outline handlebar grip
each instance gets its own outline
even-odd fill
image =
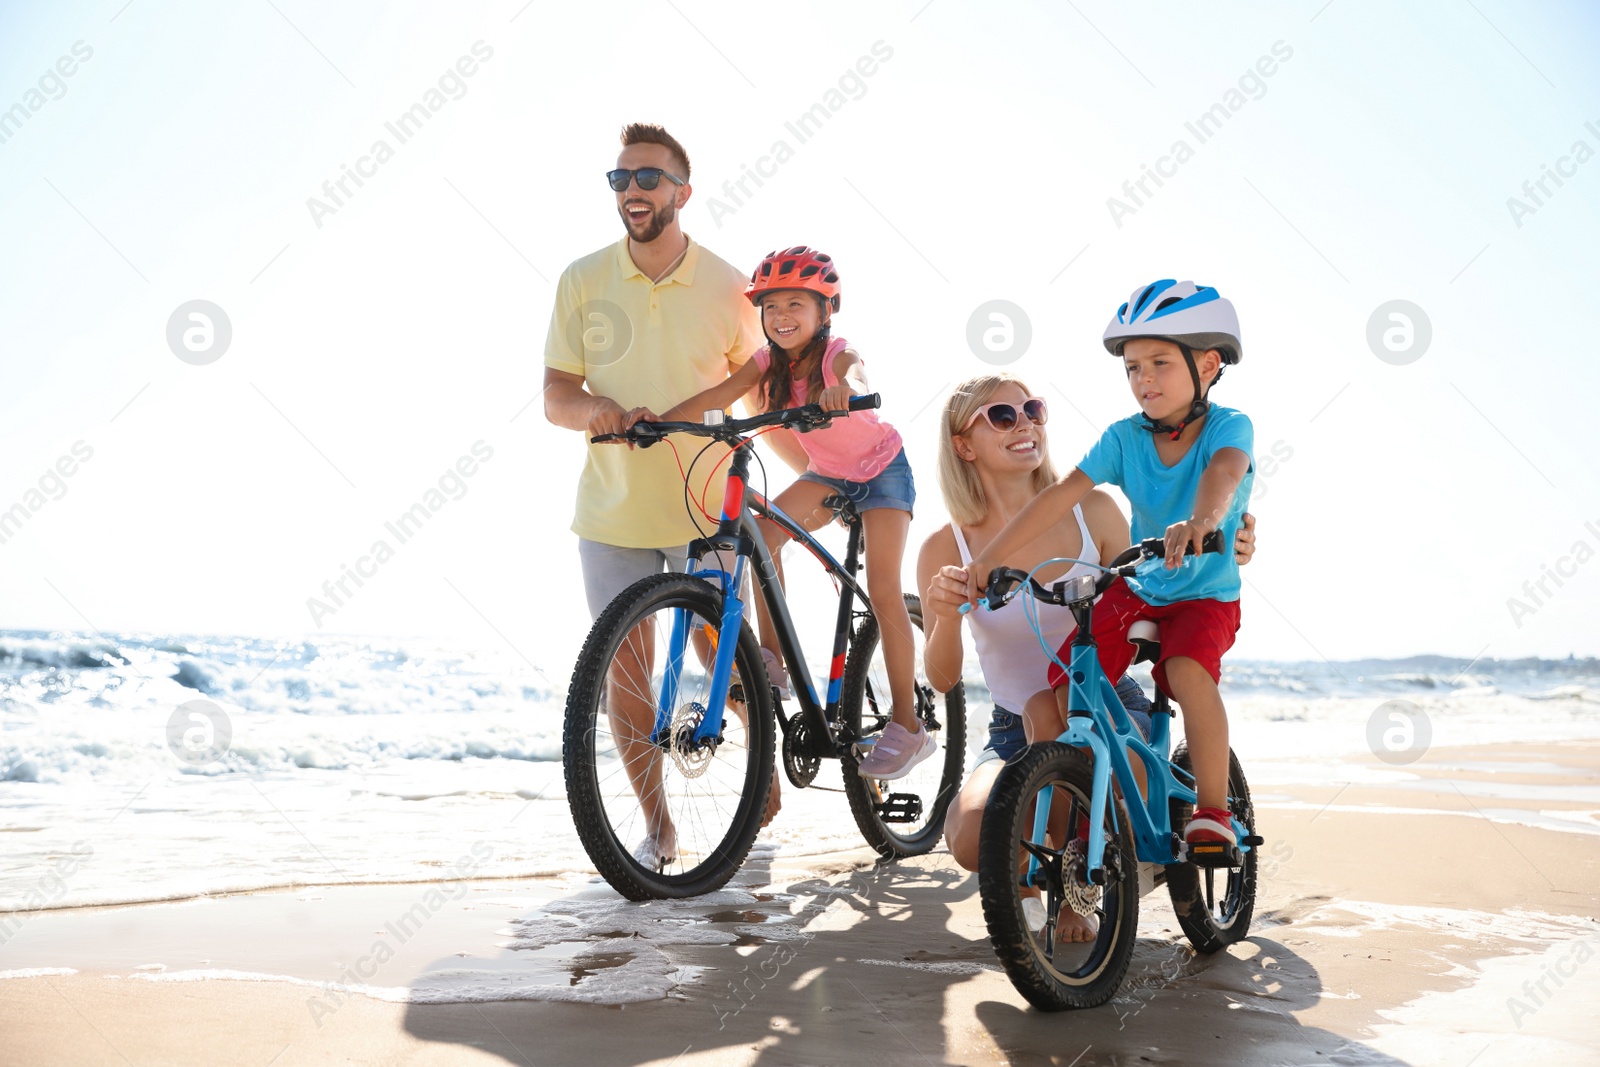
[[[850,397],[848,408],[851,412],[878,408],[881,403],[880,393],[872,393]]]
[[[1206,534],[1202,541],[1202,551],[1206,553],[1221,553],[1225,551],[1224,533],[1219,529]],[[1139,543],[1145,558],[1157,558],[1165,555],[1165,543],[1163,538],[1149,538]],[[1185,546],[1185,556],[1192,556],[1196,554],[1192,542]]]
[[[602,434],[590,438],[590,442],[595,444],[616,441],[630,442],[641,447],[648,447],[664,438],[653,422],[641,421],[621,433]]]

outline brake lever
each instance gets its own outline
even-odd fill
[[[807,433],[827,426],[831,420],[828,414],[822,411],[818,404],[812,403],[804,405],[799,409],[802,414],[792,427],[797,433]]]

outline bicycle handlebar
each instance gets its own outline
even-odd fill
[[[709,424],[688,422],[640,421],[622,433],[604,434],[590,438],[591,443],[624,441],[648,448],[671,433],[682,433],[718,439],[740,438],[753,431],[775,426],[794,427],[802,433],[825,426],[833,419],[850,413],[880,407],[880,393],[852,396],[846,411],[824,411],[815,403],[768,412],[744,419],[727,420],[718,424]]]
[[[1148,538],[1120,553],[1093,583],[1091,593],[1082,583],[1084,575],[1070,583],[1064,579],[1046,587],[1031,577],[1029,571],[1007,567],[996,568],[990,572],[981,604],[989,610],[998,610],[1012,599],[1024,583],[1030,585],[1037,599],[1046,603],[1062,605],[1100,595],[1117,577],[1127,578],[1135,574],[1138,565],[1146,560],[1165,556],[1165,541],[1161,538]],[[1219,553],[1225,550],[1222,532],[1216,529],[1203,538],[1201,552]],[[1185,556],[1196,555],[1192,542],[1186,546]],[[967,614],[973,606],[965,603],[958,610],[960,614]],[[1069,584],[1073,586],[1073,592],[1068,591]]]

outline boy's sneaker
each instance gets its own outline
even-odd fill
[[[1200,866],[1225,866],[1230,864],[1237,853],[1237,838],[1232,828],[1232,817],[1229,811],[1212,808],[1197,808],[1185,828],[1184,836],[1190,862]]]
[[[937,744],[930,731],[923,727],[914,735],[892,720],[877,739],[868,757],[860,763],[859,776],[881,780],[894,780],[904,777],[917,765],[935,752]]]
[[[762,648],[761,652],[766,668],[770,684],[777,689],[779,698],[785,700],[790,699],[792,695],[787,671],[776,654],[769,649]]]

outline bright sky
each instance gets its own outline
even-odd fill
[[[562,677],[587,626],[569,521],[582,450],[578,435],[548,426],[536,401],[554,280],[567,263],[621,236],[603,180],[624,121],[660,120],[686,144],[695,168],[685,229],[743,270],[774,246],[808,242],[835,255],[846,283],[838,330],[858,344],[921,482],[915,539],[944,522],[933,465],[938,407],[953,383],[990,367],[967,344],[968,319],[987,300],[1010,300],[1029,317],[1030,347],[1007,364],[1051,400],[1054,455],[1067,465],[1134,402],[1098,335],[1134,285],[1166,276],[1217,285],[1240,309],[1247,355],[1215,394],[1255,422],[1262,551],[1249,569],[1238,657],[1600,654],[1600,468],[1588,439],[1600,378],[1584,324],[1600,275],[1600,32],[1592,5],[1475,0],[1398,5],[1346,0],[1216,5],[1010,4],[820,2],[797,14],[709,0],[608,4],[103,0],[0,8],[0,197],[7,223],[0,249],[0,510],[24,508],[0,544],[0,627],[281,635],[317,633],[305,601],[383,537],[396,552],[322,630],[507,644]],[[194,299],[214,302],[232,323],[229,348],[206,366],[179,360],[167,342],[168,319]],[[477,444],[493,452],[422,532],[401,546],[384,530]],[[1374,354],[1368,320],[1394,299],[1420,307],[1432,333],[1426,351]],[[306,204],[383,139],[394,150],[335,211],[315,219]],[[793,155],[737,204],[722,191],[780,141]],[[439,110],[404,144],[384,127],[435,89]],[[804,144],[785,126],[819,102],[837,110]]]

